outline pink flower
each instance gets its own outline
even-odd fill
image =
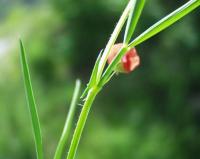
[[[129,73],[133,71],[138,65],[139,67],[140,61],[140,57],[139,57],[135,48],[130,49],[127,53],[126,51],[125,55],[122,58],[120,62],[117,66],[116,71],[124,73]],[[123,45],[122,43],[117,43],[119,44],[115,44],[112,48],[110,53],[108,57],[108,64],[110,64],[114,58],[119,52]]]

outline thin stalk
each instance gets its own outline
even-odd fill
[[[70,134],[71,129],[72,125],[73,117],[74,119],[75,110],[79,95],[81,83],[80,80],[76,80],[75,88],[74,91],[70,107],[66,120],[64,128],[60,139],[55,153],[54,159],[61,159],[62,157],[63,151]]]
[[[100,61],[98,69],[97,78],[97,83],[98,83],[100,79],[104,68],[109,54],[111,49],[115,42],[125,22],[133,6],[132,5],[132,0],[130,0],[124,11],[121,16],[111,36],[107,44]]]
[[[26,57],[25,49],[24,49],[22,41],[20,40],[21,58],[22,69],[23,71],[24,81],[26,93],[27,100],[29,108],[32,125],[33,129],[35,145],[37,155],[37,159],[43,159],[43,149],[42,138],[40,124],[39,118],[35,102],[32,86],[31,81],[30,72],[29,74],[29,69]]]
[[[124,41],[122,41],[126,44],[128,44],[132,37],[134,32],[139,20],[143,9],[145,4],[146,0],[134,0],[132,4],[133,6],[129,15],[126,27],[124,37]]]
[[[162,19],[156,23],[140,35],[128,45],[132,48],[139,44],[150,38],[156,34],[160,32],[174,23],[186,15],[190,12],[192,11],[200,5],[200,0],[191,0],[179,8]]]
[[[92,87],[89,91],[84,104],[78,120],[77,125],[74,132],[70,146],[68,154],[67,159],[74,159],[77,149],[81,136],[83,129],[85,125],[86,120],[92,104],[96,96],[100,90],[100,88],[98,87]]]

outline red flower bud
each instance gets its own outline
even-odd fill
[[[135,48],[130,49],[127,53],[126,51],[125,55],[122,58],[120,62],[117,66],[116,70],[119,72],[128,73],[132,72],[140,63],[140,57],[139,57]],[[110,64],[114,58],[119,52],[123,45],[122,43],[118,43],[120,44],[115,44],[111,49],[111,51],[108,57],[108,64]]]

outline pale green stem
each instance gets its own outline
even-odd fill
[[[124,40],[123,42],[126,44],[128,44],[132,37],[139,20],[143,9],[145,4],[146,0],[135,0],[132,5],[133,5],[131,12],[130,12],[126,27],[125,31]]]
[[[70,146],[68,154],[67,159],[74,159],[77,149],[81,136],[83,129],[85,125],[86,120],[92,104],[97,94],[100,90],[100,88],[98,87],[92,87],[89,91],[84,104],[78,120],[77,125],[74,132]]]
[[[132,0],[130,0],[127,6],[122,14],[122,15],[119,20],[112,34],[110,39],[107,44],[100,61],[98,69],[97,78],[97,83],[99,82],[104,68],[109,54],[111,49],[115,42],[125,22],[129,14],[129,13],[133,6],[132,4]]]
[[[55,154],[54,159],[61,159],[62,157],[63,151],[70,134],[71,129],[72,125],[73,117],[74,119],[75,110],[79,95],[81,83],[80,80],[76,80],[76,83],[74,91],[73,96],[70,107],[67,117],[63,131],[57,147]]]

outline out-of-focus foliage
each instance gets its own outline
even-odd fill
[[[18,36],[22,37],[26,48],[37,102],[42,124],[46,157],[50,158],[53,154],[63,126],[72,94],[75,78],[80,77],[86,84],[99,50],[104,47],[127,1],[117,0],[53,0],[49,1],[19,0],[12,3],[6,0],[1,0],[0,5],[0,159],[30,159],[35,157],[32,134],[22,79],[19,57]],[[93,106],[86,125],[77,155],[77,159],[121,159],[125,158],[150,159],[165,159],[174,158],[179,159],[200,158],[199,148],[200,144],[200,82],[200,31],[199,8],[191,14],[165,31],[137,47],[142,60],[141,65],[136,71],[129,75],[118,75],[113,79],[97,98]],[[136,36],[161,18],[175,9],[186,1],[179,1],[149,0],[136,30]],[[77,106],[77,116],[81,108]],[[118,41],[122,41],[122,35]]]

